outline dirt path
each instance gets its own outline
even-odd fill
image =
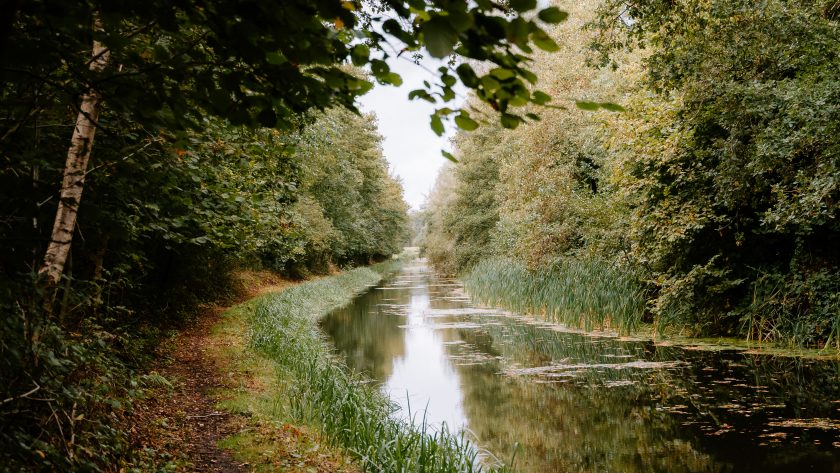
[[[143,440],[143,444],[162,450],[188,463],[187,469],[191,471],[212,472],[249,472],[248,464],[235,460],[231,453],[218,447],[219,441],[240,431],[248,420],[242,416],[218,411],[215,407],[218,400],[213,395],[229,385],[230,378],[208,352],[211,330],[218,320],[222,309],[212,309],[200,317],[187,329],[179,333],[162,351],[167,352],[154,369],[173,384],[171,392],[164,391],[135,407],[133,421],[135,432]]]
[[[247,349],[244,320],[235,316],[221,317],[228,308],[212,307],[206,309],[185,329],[159,348],[160,358],[150,372],[162,375],[161,387],[154,390],[156,394],[136,404],[128,421],[131,441],[135,449],[151,448],[158,453],[155,470],[168,462],[176,465],[176,472],[274,472],[357,473],[360,469],[347,454],[327,445],[313,429],[289,423],[289,419],[273,417],[259,407],[279,395],[272,387],[277,382],[274,371]],[[265,293],[279,291],[294,283],[268,273],[247,273],[241,276],[237,300],[241,303]],[[239,406],[226,410],[217,408],[221,402]],[[236,450],[235,454],[219,446],[222,441]]]

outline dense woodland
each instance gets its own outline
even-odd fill
[[[558,47],[541,26],[562,21],[565,13],[552,6],[527,19],[518,14],[536,8],[536,2],[369,1],[293,0],[280,2],[147,0],[119,2],[38,0],[2,2],[0,21],[0,312],[0,470],[71,470],[148,471],[157,452],[133,444],[123,418],[147,387],[168,382],[145,369],[159,342],[174,328],[188,324],[200,303],[221,299],[230,292],[229,276],[239,269],[269,270],[294,279],[390,257],[407,242],[408,217],[401,187],[383,159],[375,118],[359,114],[355,101],[375,84],[400,85],[401,77],[390,70],[387,59],[402,55],[459,56],[494,64],[507,80],[487,82],[468,65],[447,64],[411,98],[439,104],[431,123],[439,135],[454,116],[465,129],[476,126],[468,111],[443,105],[455,99],[454,87],[459,81],[493,106],[508,127],[527,120],[508,107],[547,100],[524,85],[537,79],[525,67],[532,44],[549,51]]]
[[[585,112],[597,107],[584,103],[540,112],[543,120],[510,130],[493,125],[456,136],[457,164],[442,171],[425,210],[425,252],[443,272],[465,275],[468,289],[484,299],[519,309],[540,312],[575,325],[629,329],[653,321],[655,330],[698,335],[724,335],[810,347],[840,346],[840,131],[840,84],[836,74],[840,60],[840,9],[835,1],[603,1],[563,2],[571,18],[550,32],[563,46],[558,54],[536,56],[534,70],[542,79],[540,86],[554,97],[622,104],[625,113]]]
[[[58,106],[45,111],[44,121],[14,133],[18,145],[33,151],[17,162],[5,162],[2,175],[4,223],[2,228],[3,328],[3,359],[4,399],[27,391],[36,381],[42,393],[64,392],[71,404],[130,402],[130,392],[122,392],[122,371],[142,364],[149,353],[146,347],[182,321],[196,303],[225,297],[230,291],[228,275],[239,269],[267,269],[296,278],[379,260],[400,251],[406,237],[406,209],[400,185],[388,172],[373,118],[338,109],[315,114],[296,132],[236,127],[217,119],[202,119],[203,129],[188,134],[181,149],[133,124],[121,125],[136,132],[98,138],[97,161],[103,164],[86,175],[85,196],[79,209],[78,232],[52,314],[44,313],[35,271],[50,235],[56,185],[61,180],[60,154],[73,117]],[[47,455],[63,456],[64,452],[53,450],[36,423],[40,411],[5,411],[2,433],[5,447],[22,442]],[[127,360],[109,359],[115,347]],[[103,442],[119,447],[119,439],[103,438]]]
[[[475,296],[523,310],[542,312],[568,323],[632,330],[649,321],[657,330],[742,337],[818,347],[840,346],[840,260],[837,217],[840,194],[839,6],[835,0],[658,0],[558,2],[535,13],[537,0],[209,1],[130,0],[123,2],[35,0],[3,2],[0,14],[0,470],[148,471],[158,453],[133,446],[123,418],[147,387],[168,382],[145,370],[162,339],[191,320],[200,305],[229,295],[231,274],[244,269],[269,270],[293,279],[386,259],[408,242],[420,244],[440,271],[462,275]],[[436,105],[429,124],[437,134],[459,126],[454,161],[441,175],[426,208],[409,219],[401,188],[382,156],[375,117],[359,114],[355,101],[375,84],[400,86],[387,61],[426,54],[449,61],[421,88],[405,94]],[[459,83],[470,91],[465,107],[457,106]]]

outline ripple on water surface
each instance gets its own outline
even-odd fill
[[[326,318],[321,326],[351,367],[368,373],[394,401],[415,413],[425,407],[429,421],[465,429],[484,448],[501,458],[508,458],[518,442],[517,470],[529,472],[559,471],[580,472],[760,472],[839,471],[840,460],[840,366],[832,362],[776,357],[703,346],[685,348],[607,333],[587,334],[502,310],[474,306],[456,280],[435,277],[423,263],[406,266],[401,275]]]

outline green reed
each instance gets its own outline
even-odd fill
[[[250,340],[255,348],[276,362],[284,379],[291,379],[294,385],[290,399],[293,412],[299,419],[316,424],[329,441],[346,449],[359,458],[365,471],[422,472],[468,472],[485,470],[478,460],[478,449],[462,434],[453,433],[444,425],[437,429],[431,429],[423,419],[418,422],[403,420],[395,415],[398,407],[387,399],[373,386],[334,357],[317,326],[318,319],[347,304],[358,294],[382,279],[382,274],[395,270],[397,263],[388,262],[373,267],[350,270],[338,275],[302,284],[265,298],[256,309],[250,327]]]
[[[467,291],[482,302],[518,312],[541,314],[552,321],[587,330],[613,328],[625,334],[636,329],[642,318],[644,307],[644,294],[636,279],[608,262],[596,260],[567,259],[557,264],[539,271],[531,271],[522,264],[508,259],[490,259],[478,263],[463,279]]]

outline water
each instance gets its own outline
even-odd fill
[[[508,460],[517,441],[516,468],[525,472],[840,472],[840,363],[767,356],[733,351],[704,351],[657,345],[648,341],[589,336],[562,330],[526,317],[473,305],[457,281],[437,277],[420,261],[405,268],[399,275],[323,320],[322,328],[352,368],[365,372],[396,402],[418,420],[423,417],[436,426],[445,421],[450,428],[465,429],[478,445],[500,459]]]

